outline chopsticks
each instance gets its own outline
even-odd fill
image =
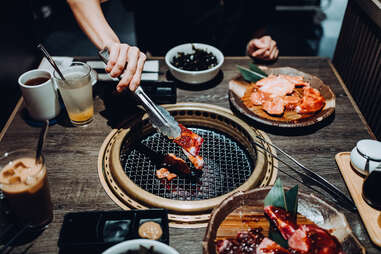
[[[300,168],[303,172],[299,171],[293,167],[288,163],[284,161],[266,149],[263,145],[256,141],[256,145],[268,153],[274,158],[281,162],[290,169],[294,172],[300,176],[301,180],[291,177],[301,183],[305,186],[315,191],[318,191],[311,186],[315,186],[322,189],[332,197],[334,202],[346,209],[352,212],[356,212],[357,209],[353,201],[349,198],[342,192],[336,187],[330,183],[324,178],[314,172],[310,169],[306,167],[284,151],[275,145],[270,143],[261,137],[260,136],[256,136],[258,139],[274,148],[278,151],[284,155]],[[285,171],[277,168],[288,176],[292,176]]]

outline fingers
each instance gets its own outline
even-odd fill
[[[276,42],[272,40],[270,36],[263,36],[263,37],[259,39],[255,39],[250,42],[248,46],[248,51],[249,55],[255,58],[263,60],[273,60],[277,58],[279,53],[279,50],[277,49]],[[251,51],[253,52],[249,51],[251,45],[252,48],[253,46],[259,48]]]
[[[127,44],[120,44],[119,50],[119,54],[117,58],[116,65],[115,63],[110,73],[111,76],[113,77],[117,77],[121,75],[125,68],[125,67],[127,60],[127,54],[129,47]]]
[[[128,63],[123,75],[122,79],[120,81],[117,86],[117,91],[120,92],[126,87],[128,87],[137,70],[138,62],[140,55],[140,50],[136,47],[130,47],[128,48],[127,57],[127,61]],[[141,73],[142,69],[142,67],[140,71]]]
[[[109,50],[109,60],[107,64],[106,69],[107,72],[111,72],[113,68],[117,61],[117,59],[119,55],[119,45],[115,43],[114,43],[108,48]]]
[[[144,54],[140,52],[140,55],[137,66],[137,69],[134,76],[133,77],[130,83],[129,88],[132,91],[134,91],[138,86],[140,84],[141,76],[143,69],[146,58],[145,54]]]

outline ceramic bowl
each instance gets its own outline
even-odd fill
[[[373,171],[381,162],[381,142],[374,140],[369,139],[365,139],[357,142],[356,147],[353,148],[351,152],[350,159],[352,167],[362,175],[366,175]],[[368,167],[367,165],[368,162]]]
[[[152,240],[144,239],[136,239],[134,240],[130,240],[122,242],[111,247],[102,253],[105,254],[123,254],[127,252],[128,251],[138,251],[140,248],[140,246],[145,246],[143,247],[149,248],[153,245],[155,253],[162,254],[179,254],[175,249],[161,242]]]
[[[213,79],[218,73],[224,61],[224,57],[221,51],[214,47],[206,44],[198,43],[186,43],[188,44],[183,44],[175,47],[171,49],[166,53],[165,60],[171,74],[177,79],[185,83],[194,84],[198,84],[207,82]],[[200,71],[189,71],[180,69],[171,64],[173,58],[180,52],[188,53],[188,54],[193,52],[192,45],[199,49],[202,49],[215,55],[217,59],[217,65],[214,67],[206,70]]]

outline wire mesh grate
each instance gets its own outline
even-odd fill
[[[159,197],[176,200],[203,200],[217,197],[232,191],[240,186],[249,178],[253,171],[256,158],[252,158],[245,148],[235,139],[220,131],[203,127],[188,128],[205,139],[200,151],[200,155],[204,158],[204,165],[203,172],[197,181],[179,176],[170,181],[156,178],[155,172],[160,168],[150,158],[150,157],[124,142],[121,149],[120,159],[126,175],[137,185],[141,188]],[[140,142],[151,150],[162,154],[171,153],[185,160],[192,169],[196,170],[182,151],[180,147],[160,134],[155,132],[143,137]]]

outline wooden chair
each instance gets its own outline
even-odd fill
[[[341,76],[377,138],[381,140],[381,3],[377,0],[349,0],[343,22],[333,59],[333,63]]]

